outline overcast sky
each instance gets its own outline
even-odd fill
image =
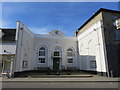
[[[74,36],[74,34],[73,34],[76,30],[77,29],[87,20],[92,16],[94,12],[95,12],[100,8],[105,8],[115,10],[119,9],[118,8],[118,3],[116,2],[95,2],[97,3],[91,2],[70,2],[33,2],[5,2],[3,3],[2,4],[2,22],[3,28],[16,28],[16,21],[18,20],[22,22],[29,28],[30,28],[33,33],[42,34],[46,34],[52,30],[56,29],[60,30],[64,32],[66,36]]]

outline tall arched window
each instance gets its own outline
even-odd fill
[[[67,49],[67,63],[73,63],[73,50],[74,49],[71,48]]]
[[[89,68],[96,68],[97,67],[96,62],[96,47],[94,43],[94,40],[92,38],[88,43],[88,54],[89,58],[88,59],[90,64]]]
[[[29,44],[28,40],[24,45],[24,58],[22,62],[22,68],[27,69],[28,67],[29,59],[29,54],[30,54],[29,50],[30,52]]]
[[[39,63],[45,63],[45,48],[43,47],[42,46],[39,50]]]
[[[67,51],[67,56],[73,56],[73,51],[70,47]]]

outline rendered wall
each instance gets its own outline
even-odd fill
[[[34,58],[35,62],[33,62],[36,68],[37,67],[48,67],[53,65],[53,60],[52,55],[51,55],[55,47],[61,47],[62,51],[62,57],[60,61],[60,65],[64,66],[65,68],[70,67],[74,67],[78,68],[79,64],[78,66],[78,58],[77,43],[77,38],[75,37],[57,36],[45,35],[35,35],[34,46],[34,50],[35,48],[34,53]],[[41,47],[44,46],[47,48],[47,52],[46,55],[47,53],[46,63],[44,64],[38,64],[38,55],[37,51],[38,52],[40,47]],[[74,58],[73,62],[72,64],[68,63],[67,62],[67,49],[69,48],[73,48],[74,52],[73,58]]]
[[[10,42],[8,43],[0,43],[0,54],[15,54],[16,50],[16,43],[14,42]],[[6,52],[4,52],[5,49]]]
[[[31,62],[33,59],[33,52],[32,54],[33,48],[33,42],[34,38],[32,32],[23,24],[19,21],[17,23],[17,34],[16,32],[17,36],[16,34],[17,38],[16,36],[17,43],[16,52],[16,57],[15,55],[16,59],[14,63],[14,72],[27,70],[31,70],[32,67]],[[22,68],[23,60],[28,60],[28,67],[26,68]]]
[[[106,72],[106,65],[105,58],[104,47],[102,33],[102,28],[101,21],[99,21],[90,26],[83,32],[79,35],[78,36],[78,42],[79,48],[80,60],[81,64],[80,62],[80,69],[83,70],[97,71],[100,72]],[[93,61],[91,60],[96,60],[96,66],[97,66],[96,68],[92,68],[91,65],[90,61]]]
[[[51,55],[53,51],[53,49],[57,46],[61,47],[62,53],[62,57],[60,61],[60,65],[66,67],[64,68],[70,67],[74,67],[78,68],[79,66],[78,61],[79,63],[78,58],[77,42],[77,38],[75,37],[71,37],[51,35],[32,34],[31,32],[25,25],[20,22],[17,22],[17,38],[16,36],[17,43],[16,58],[16,62],[15,60],[14,65],[15,69],[14,72],[30,70],[34,70],[38,67],[49,67],[53,65],[53,59]],[[47,50],[46,55],[46,62],[44,63],[38,63],[38,54],[40,47],[43,47],[41,46],[45,46]],[[69,48],[73,48],[74,51],[73,60],[74,58],[73,63],[67,63],[67,49]],[[22,68],[23,60],[28,60],[28,68]],[[61,67],[60,68],[61,70]]]

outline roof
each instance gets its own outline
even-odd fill
[[[2,41],[15,41],[16,31],[16,29],[1,29],[2,31]]]
[[[101,12],[103,11],[108,12],[120,13],[120,11],[107,9],[103,8],[100,8],[97,12],[86,21],[82,26],[77,29],[80,30],[81,29],[90,21]]]

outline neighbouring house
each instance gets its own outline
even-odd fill
[[[76,34],[78,38],[79,54],[80,56],[81,68],[79,69],[84,70],[97,71],[98,74],[110,76],[116,76],[120,75],[120,11],[117,11],[105,9],[101,8],[89,19],[80,27],[76,33]],[[93,63],[94,67],[93,66],[92,68],[90,63]],[[95,64],[97,65],[94,65]]]
[[[1,57],[0,61],[1,69],[2,74],[6,74],[6,72],[9,72],[7,71],[12,72],[13,68],[13,61],[15,60],[16,46],[16,39],[15,41],[16,33],[16,29],[0,29],[0,42],[1,40],[0,45],[1,50],[0,51],[0,59]]]

